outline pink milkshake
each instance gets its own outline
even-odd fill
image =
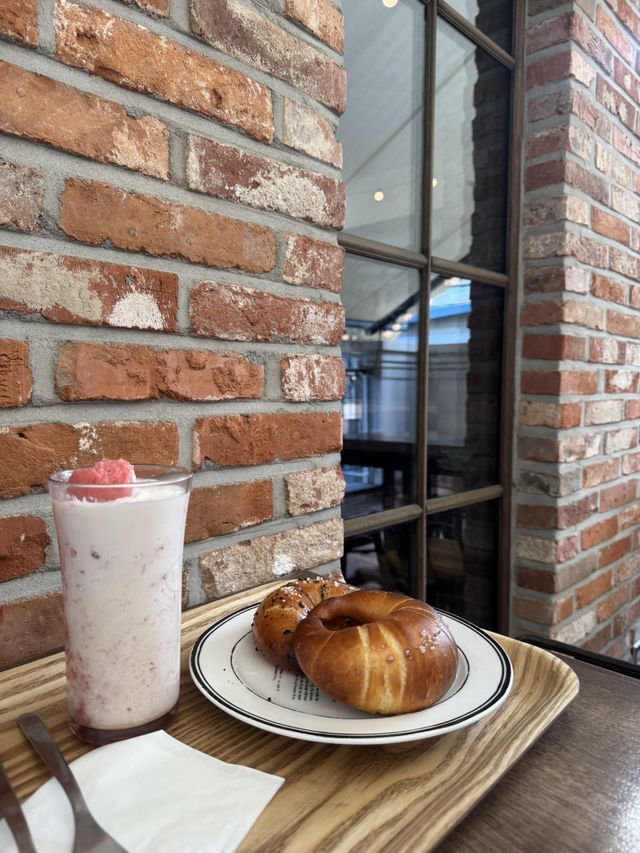
[[[183,542],[191,476],[185,469],[149,465],[135,467],[135,482],[120,485],[70,482],[71,471],[59,472],[48,478],[60,555],[64,608],[67,687],[71,728],[77,736],[94,743],[105,743],[163,727],[177,707],[180,677],[180,631]]]

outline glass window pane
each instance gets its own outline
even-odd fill
[[[342,571],[347,581],[361,588],[382,589],[402,592],[409,595],[414,594],[414,579],[412,567],[414,563],[415,523],[403,523],[357,536],[346,538],[342,563]]]
[[[342,466],[347,486],[342,515],[352,517],[410,503],[414,500],[415,486],[418,320],[420,278],[418,271],[346,254],[342,297],[346,313],[346,325],[342,343],[342,354],[346,369],[346,391],[343,403],[343,441]]]
[[[500,412],[503,293],[501,288],[462,279],[433,276],[431,284],[429,333],[428,396],[428,497],[434,498],[495,484],[498,480],[499,416]]]
[[[481,0],[447,0],[448,4],[502,48],[511,53],[512,23],[512,0]]]
[[[387,8],[378,0],[358,0],[345,11],[345,59],[348,83],[347,109],[340,122],[339,137],[343,144],[343,175],[346,191],[346,232],[403,248],[422,250],[422,222],[421,207],[422,185],[424,64],[424,6],[416,0],[401,0],[392,8]]]
[[[482,49],[478,48],[444,21],[438,21],[438,30],[434,140],[432,252],[436,257],[463,262],[489,269],[504,270],[507,176],[507,128],[509,93],[509,72]]]
[[[484,628],[495,629],[497,622],[497,581],[496,572],[498,548],[498,501],[491,501],[430,515],[427,520],[427,602],[433,606],[463,617]]]

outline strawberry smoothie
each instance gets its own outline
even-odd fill
[[[93,469],[59,472],[48,478],[60,555],[64,608],[67,687],[71,728],[78,736],[93,743],[104,743],[163,727],[177,706],[180,675],[180,625],[182,590],[182,560],[185,523],[192,474],[184,469],[155,466],[135,466],[135,475],[114,485],[112,471],[105,480],[90,474]]]

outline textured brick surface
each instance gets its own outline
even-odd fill
[[[3,273],[0,277],[0,309],[39,315],[53,322],[172,331],[177,329],[178,277],[173,274],[137,267],[102,262],[69,256],[0,247],[0,257]]]
[[[47,548],[50,542],[45,523],[42,519],[29,515],[0,518],[0,582],[23,576],[35,571],[44,564]]]
[[[344,25],[342,13],[326,0],[285,0],[285,14],[299,23],[338,52],[342,52],[344,44]]]
[[[239,354],[219,354],[198,350],[182,351],[178,350],[156,351],[142,345],[107,345],[84,343],[67,343],[59,349],[55,381],[57,394],[65,401],[100,399],[107,400],[142,400],[157,399],[164,396],[183,401],[208,401],[243,398],[260,398],[264,383],[264,368],[253,364]]]
[[[299,402],[317,400],[339,400],[343,398],[345,391],[345,370],[343,360],[338,357],[315,355],[294,355],[284,357],[281,361],[282,383],[283,394],[287,399]]]
[[[54,593],[45,596],[24,599],[0,605],[0,667],[11,666],[39,656],[50,651],[62,649],[64,642],[64,636],[61,593]]]
[[[0,6],[0,33],[11,39],[29,46],[34,46],[38,44],[38,29],[37,6],[36,0],[4,0]]]
[[[282,139],[285,145],[305,153],[320,160],[324,161],[338,168],[342,168],[342,145],[335,137],[334,129],[330,123],[317,113],[288,98],[283,99],[283,130]]]
[[[274,160],[247,153],[230,146],[222,145],[204,137],[190,135],[188,140],[187,163],[187,177],[191,188],[222,198],[237,201],[254,207],[280,212],[299,219],[309,220],[317,224],[340,229],[344,225],[345,205],[344,187],[342,181],[286,165]]]
[[[12,163],[0,162],[0,226],[11,226],[23,231],[31,232],[40,230],[38,219],[43,211],[44,179],[39,173],[30,167]]]
[[[115,246],[131,251],[144,252],[151,255],[176,257],[211,266],[237,268],[255,273],[265,272],[275,266],[275,237],[269,229],[176,203],[168,203],[147,195],[123,192],[115,187],[99,182],[83,183],[72,178],[67,183],[61,198],[60,226],[69,237],[98,246],[108,239]]]
[[[309,300],[289,298],[231,285],[218,285],[212,282],[203,282],[191,292],[191,316],[193,331],[199,335],[238,341],[285,341],[306,344],[338,344],[344,327],[344,309],[336,303],[319,303]]]
[[[193,462],[197,469],[205,459],[222,466],[241,466],[267,463],[276,460],[287,460],[335,452],[341,450],[341,415],[335,411],[330,413],[270,414],[223,416],[197,419],[194,427],[193,444]]]
[[[29,403],[33,386],[31,371],[29,367],[29,350],[26,342],[7,339],[0,339],[0,408],[8,408],[25,406]]]
[[[287,501],[287,511],[289,515],[296,516],[339,505],[343,500],[345,489],[345,480],[339,468],[322,468],[308,471],[296,472],[285,476],[285,482]]]
[[[236,0],[195,0],[192,4],[192,27],[194,32],[202,37],[214,47],[249,64],[265,73],[285,80],[319,101],[340,113],[344,112],[346,100],[346,71],[331,59],[301,40],[285,32],[274,23]]]
[[[174,423],[114,422],[83,423],[74,425],[61,423],[39,424],[20,427],[10,426],[0,427],[0,498],[11,498],[26,494],[33,488],[43,488],[48,475],[57,470],[92,465],[98,457],[125,458],[134,463],[154,462],[164,464],[176,464],[178,460],[178,432]]]
[[[286,238],[283,278],[288,283],[316,288],[323,288],[336,293],[341,292],[344,270],[344,249],[335,245],[300,235],[288,234]]]
[[[56,18],[56,56],[63,62],[83,69],[129,89],[155,95],[175,105],[188,108],[226,123],[238,126],[247,133],[268,143],[274,134],[270,92],[265,86],[247,76],[151,31],[98,9],[88,9],[62,1],[58,3]]]
[[[113,163],[164,179],[168,179],[168,130],[162,123],[151,117],[131,118],[120,105],[92,95],[80,92],[49,78],[31,73],[0,61],[0,100],[3,106],[0,116],[0,128],[3,132],[68,150],[82,156],[108,163]]]
[[[297,530],[290,530],[272,535],[259,537],[202,555],[198,561],[204,590],[207,598],[217,598],[263,583],[307,571],[339,558],[343,551],[343,529],[341,519],[334,519]]]
[[[246,483],[196,488],[192,490],[189,502],[185,536],[187,542],[199,541],[233,532],[239,529],[259,524],[273,517],[274,512],[272,480],[263,480]]]

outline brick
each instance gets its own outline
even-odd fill
[[[305,471],[295,472],[286,476],[285,481],[287,511],[289,515],[296,516],[329,508],[339,505],[343,500],[345,489],[345,480],[339,467],[328,467]]]
[[[339,53],[343,53],[344,43],[344,23],[342,13],[326,0],[285,0],[285,15],[300,24]]]
[[[597,605],[596,612],[598,623],[608,619],[617,611],[621,609],[630,599],[630,588],[628,584],[615,589],[606,599]]]
[[[328,163],[338,168],[342,168],[342,144],[336,139],[333,127],[329,121],[321,116],[316,112],[286,97],[283,100],[283,122],[282,141],[284,145],[304,153],[310,156]]]
[[[151,12],[162,17],[168,17],[170,13],[169,0],[119,0],[129,5],[133,3],[142,10]]]
[[[581,534],[581,546],[584,551],[611,538],[617,534],[618,530],[618,521],[616,516],[597,522],[589,527],[584,529]]]
[[[529,426],[546,426],[556,429],[565,429],[580,426],[582,418],[582,403],[562,403],[522,401],[520,405],[520,423]]]
[[[619,218],[604,211],[599,208],[594,207],[592,210],[592,227],[595,232],[618,242],[629,245],[630,234],[628,225]]]
[[[578,536],[570,536],[560,540],[546,539],[536,537],[519,535],[516,540],[516,555],[520,558],[543,563],[562,563],[575,557],[578,552]]]
[[[584,639],[596,626],[596,614],[592,611],[587,611],[571,621],[569,623],[551,631],[550,634],[551,638],[570,644],[577,645],[582,643]]]
[[[589,488],[613,480],[620,476],[620,460],[616,458],[586,466],[583,471],[583,488]]]
[[[640,274],[640,261],[637,256],[630,254],[615,246],[611,246],[609,256],[609,265],[610,269],[621,274],[629,277],[636,281]]]
[[[528,65],[526,71],[526,89],[529,91],[556,81],[564,81],[572,78],[589,87],[596,74],[595,69],[575,50],[571,48],[562,52],[547,56]]]
[[[612,335],[616,335],[634,338],[638,338],[640,334],[640,321],[636,315],[627,314],[609,309],[606,313],[606,320],[607,332]]]
[[[565,167],[562,159],[555,159],[546,161],[526,167],[525,172],[524,188],[526,192],[561,184],[565,177]]]
[[[615,149],[624,156],[633,161],[636,166],[640,165],[640,145],[632,141],[627,134],[621,132],[618,128],[614,127],[612,131],[612,142]]]
[[[564,473],[543,473],[539,471],[521,471],[518,480],[518,487],[523,492],[545,496],[560,497],[577,492],[581,489],[581,469],[575,465]],[[527,450],[526,444],[521,450]]]
[[[282,391],[285,398],[297,402],[317,400],[340,400],[344,397],[345,389],[345,370],[343,360],[339,357],[316,355],[292,355],[281,358]]]
[[[337,293],[341,291],[343,279],[345,250],[339,246],[312,238],[293,234],[286,234],[283,276],[283,280],[291,284],[324,289]]]
[[[336,345],[339,341],[344,327],[344,310],[341,305],[334,303],[319,303],[303,299],[285,297],[233,285],[219,285],[213,282],[202,282],[191,293],[191,315],[192,329],[195,334],[230,340],[288,342]]]
[[[188,351],[174,350],[156,351],[146,346],[115,344],[108,345],[79,342],[69,342],[59,349],[55,381],[55,391],[64,401],[94,400],[143,400],[158,399],[164,396],[181,401],[214,401],[227,399],[260,398],[264,384],[264,367],[253,364],[242,356],[234,353],[217,354],[212,352],[193,350]]]
[[[627,536],[601,548],[599,558],[599,568],[603,568],[621,559],[632,550],[632,536]]]
[[[627,365],[636,366],[640,366],[640,345],[632,342],[627,342],[625,345],[626,356],[625,361]]]
[[[40,230],[39,218],[43,212],[44,180],[40,174],[31,168],[12,163],[0,162],[0,226],[10,226],[26,232],[35,232]]]
[[[235,0],[194,0],[191,6],[191,22],[192,30],[215,48],[272,76],[284,80],[339,113],[344,112],[346,101],[346,70],[316,49],[291,35],[275,23]]]
[[[621,188],[614,185],[611,190],[611,196],[610,205],[612,209],[636,223],[640,223],[640,202],[634,193],[628,192]]]
[[[530,161],[540,157],[559,152],[570,151],[585,160],[589,158],[592,146],[592,142],[587,133],[571,124],[567,123],[562,126],[541,130],[527,135],[525,146],[526,159]]]
[[[52,322],[100,326],[146,329],[170,332],[177,331],[178,276],[173,274],[150,269],[102,262],[68,256],[0,247],[0,258],[3,273],[0,277],[0,309],[39,315]]]
[[[341,229],[344,223],[345,207],[344,186],[342,181],[287,165],[278,161],[244,152],[234,147],[217,143],[212,140],[190,134],[187,143],[187,181],[190,188],[221,198],[236,201],[257,208],[279,212],[298,219],[307,220],[319,225]]]
[[[523,222],[526,226],[535,227],[561,221],[568,221],[585,225],[589,224],[589,205],[587,201],[572,195],[563,195],[565,196],[544,197],[528,203],[523,206]]]
[[[517,517],[517,524],[523,527],[539,529],[556,529],[563,530],[580,523],[588,518],[598,509],[598,498],[595,492],[577,501],[569,504],[539,505],[530,505],[522,504],[518,506]]]
[[[39,36],[37,10],[37,0],[4,0],[0,6],[0,34],[28,46],[37,46]]]
[[[623,451],[627,451],[636,446],[638,442],[637,435],[637,428],[631,426],[630,428],[608,431],[605,436],[604,449],[605,456],[613,453],[617,453]]]
[[[551,602],[538,599],[526,598],[522,596],[515,595],[513,605],[515,614],[520,618],[545,625],[554,625],[569,617],[573,611],[573,600],[570,596],[555,602]]]
[[[626,346],[625,342],[609,337],[604,338],[591,338],[589,342],[589,362],[609,364],[625,364],[626,360]]]
[[[636,115],[636,111],[632,103],[618,91],[606,80],[599,74],[596,83],[596,99],[601,104],[624,125],[632,131],[635,129]],[[614,141],[615,148],[619,148],[618,147]],[[616,131],[614,128],[614,140]]]
[[[596,168],[621,186],[629,189],[633,186],[632,175],[632,171],[628,165],[598,142],[596,142],[595,151],[595,162]]]
[[[619,55],[623,57],[627,63],[631,64],[633,60],[634,52],[633,46],[613,20],[600,7],[596,11],[596,24],[598,29]]]
[[[16,578],[25,576],[37,570],[43,566],[46,556],[46,550],[51,541],[47,531],[45,523],[42,519],[29,515],[20,515],[0,519],[0,583]]]
[[[75,425],[62,423],[46,423],[18,427],[12,426],[0,427],[0,498],[10,498],[28,494],[32,488],[43,488],[48,475],[58,470],[93,465],[99,458],[125,458],[134,463],[178,464],[178,432],[175,424],[168,422],[153,423],[141,421],[103,421],[96,423],[80,423]]]
[[[572,257],[588,265],[603,269],[607,266],[607,247],[598,241],[589,238],[569,231],[561,231],[561,232],[536,234],[525,237],[523,244],[523,256],[527,259],[550,259],[558,257]]]
[[[208,599],[214,599],[270,581],[312,570],[341,557],[343,550],[343,527],[341,519],[336,518],[300,529],[290,530],[241,542],[200,556],[199,565],[203,589]]]
[[[605,386],[604,390],[606,394],[627,393],[636,393],[638,389],[639,374],[635,371],[627,370],[613,370],[605,372]]]
[[[18,600],[0,605],[0,667],[9,667],[63,648],[64,642],[64,634],[61,592],[42,596]]]
[[[584,394],[588,395],[597,393],[598,387],[598,374],[590,371],[572,371],[568,370],[544,371],[523,371],[521,377],[521,391],[526,394],[551,394],[555,395],[570,394]]]
[[[633,454],[629,453],[623,456],[621,473],[625,475],[640,472],[640,453],[635,453]]]
[[[594,131],[594,133],[605,141],[610,141],[612,134],[612,123],[607,113],[597,107],[597,105],[578,91],[572,91],[569,95],[570,103],[568,108],[572,114],[581,120]]]
[[[29,350],[27,342],[0,338],[0,408],[24,407],[30,402],[33,384],[31,371],[28,364],[29,358]]]
[[[151,196],[127,192],[101,182],[83,183],[75,179],[69,179],[61,198],[60,226],[69,237],[97,246],[108,240],[117,248],[159,256],[175,257],[214,267],[236,268],[253,273],[265,272],[275,267],[275,236],[269,228],[251,224],[177,203],[165,202]]]
[[[0,61],[0,97],[3,107],[0,117],[0,129],[6,133],[41,143],[45,143],[100,162],[115,164],[167,180],[169,176],[168,131],[164,124],[152,117],[130,118],[122,106],[94,95],[83,93],[52,79],[34,74]],[[41,109],[46,102],[47,110]]]
[[[193,465],[197,470],[206,459],[221,467],[263,464],[278,460],[283,461],[337,452],[341,449],[341,415],[337,412],[324,413],[266,414],[219,416],[196,419],[193,431]]]
[[[588,303],[569,300],[565,302],[557,302],[549,301],[525,303],[521,313],[521,322],[522,326],[533,325],[555,325],[559,323],[570,323],[595,329],[604,329],[604,311],[600,308]]]
[[[59,0],[55,16],[56,55],[59,60],[137,92],[154,95],[177,106],[186,108],[239,128],[260,141],[271,142],[273,135],[272,99],[268,88],[245,75],[136,24],[124,20],[99,9],[88,9]]]
[[[625,304],[627,300],[628,285],[618,282],[599,274],[595,273],[592,277],[590,290],[593,296],[612,302],[621,304]]]
[[[185,542],[201,541],[213,537],[227,534],[244,528],[262,523],[272,518],[274,513],[272,480],[262,480],[250,482],[196,488],[191,491],[187,516],[185,535]]]
[[[624,400],[608,400],[589,401],[585,403],[584,423],[588,426],[607,423],[618,422],[624,419]]]
[[[596,453],[596,449],[590,448],[590,436],[576,435],[560,440],[542,437],[520,437],[518,441],[518,454],[520,458],[544,462],[570,462],[585,458]]]
[[[591,579],[586,583],[577,588],[575,592],[576,602],[576,609],[581,609],[591,604],[611,589],[613,584],[613,576],[611,570],[608,570]]]
[[[544,335],[524,334],[522,348],[522,358],[565,360],[584,360],[585,356],[586,343],[585,338],[569,335]]]
[[[629,527],[638,525],[640,522],[640,503],[634,499],[632,504],[621,511],[618,516],[619,520],[620,529],[623,530]]]
[[[589,289],[589,281],[590,275],[588,271],[577,267],[534,267],[524,270],[524,292],[528,294],[537,293],[559,293],[565,291],[579,293],[587,293]]]
[[[590,576],[596,569],[595,554],[591,553],[580,559],[560,567],[553,566],[549,569],[543,569],[520,566],[516,566],[516,581],[519,586],[544,593],[557,593],[565,590]]]

